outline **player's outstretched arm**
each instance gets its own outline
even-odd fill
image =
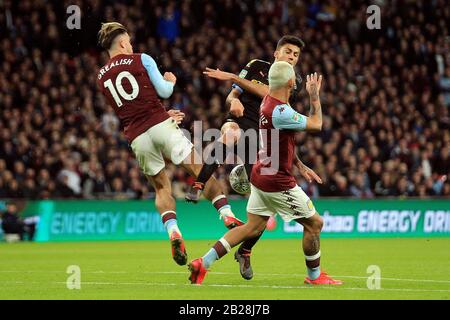
[[[307,80],[306,87],[310,97],[311,108],[309,117],[296,112],[290,105],[286,104],[277,105],[274,109],[272,115],[272,123],[276,129],[282,129],[302,131],[320,131],[322,127],[322,115],[319,92],[321,86],[322,76],[318,76],[316,73],[307,76]]]
[[[203,73],[209,77],[220,80],[225,81],[231,81],[237,85],[245,91],[247,91],[253,94],[257,95],[262,98],[269,93],[269,87],[266,85],[260,83],[256,83],[244,78],[242,78],[232,73],[227,72],[216,69],[207,68]]]
[[[176,76],[169,72],[166,72],[163,77],[160,72],[153,58],[146,54],[142,54],[141,57],[142,63],[147,71],[149,77],[157,92],[160,97],[165,99],[170,97],[172,95],[174,86],[176,82]]]
[[[307,120],[306,126],[306,130],[311,131],[320,131],[322,127],[322,113],[320,99],[319,95],[322,81],[322,75],[318,76],[316,72],[313,74],[307,75],[306,89],[309,94],[310,98],[310,111],[309,116]]]

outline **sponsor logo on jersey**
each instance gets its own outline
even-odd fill
[[[263,85],[265,84],[260,81],[255,79],[254,79],[250,81],[254,82],[252,83],[255,83]]]
[[[244,69],[240,72],[239,77],[241,78],[245,78],[248,72],[248,71]]]

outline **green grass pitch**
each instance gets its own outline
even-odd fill
[[[322,268],[331,275],[344,281],[344,285],[339,287],[313,287],[303,284],[305,273],[304,261],[299,240],[276,240],[262,239],[255,248],[252,259],[255,276],[250,282],[242,279],[238,270],[238,265],[230,254],[214,264],[201,286],[189,284],[187,267],[175,265],[170,254],[170,245],[168,241],[79,242],[67,243],[0,243],[0,299],[192,299],[196,300],[219,299],[239,300],[244,299],[406,299],[450,299],[450,238],[392,238],[388,239],[322,239]],[[202,256],[215,241],[192,241],[186,240],[189,260]],[[69,265],[78,265],[81,270],[81,290],[69,290],[65,284],[70,275],[66,272]],[[367,286],[367,267],[375,264],[381,269],[381,289],[369,290]]]

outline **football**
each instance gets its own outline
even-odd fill
[[[243,164],[238,164],[240,165],[235,166],[230,173],[229,177],[229,181],[231,186],[233,190],[240,194],[246,194],[250,193],[250,184],[245,168]]]

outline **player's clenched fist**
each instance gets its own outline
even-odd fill
[[[312,98],[318,98],[322,80],[322,75],[318,76],[317,71],[313,74],[307,75],[306,89],[309,94]]]
[[[233,116],[238,117],[242,117],[244,114],[244,107],[239,99],[236,98],[232,100],[230,106],[230,112]]]
[[[174,74],[170,72],[165,72],[164,75],[164,79],[175,84],[177,79],[176,78]]]

